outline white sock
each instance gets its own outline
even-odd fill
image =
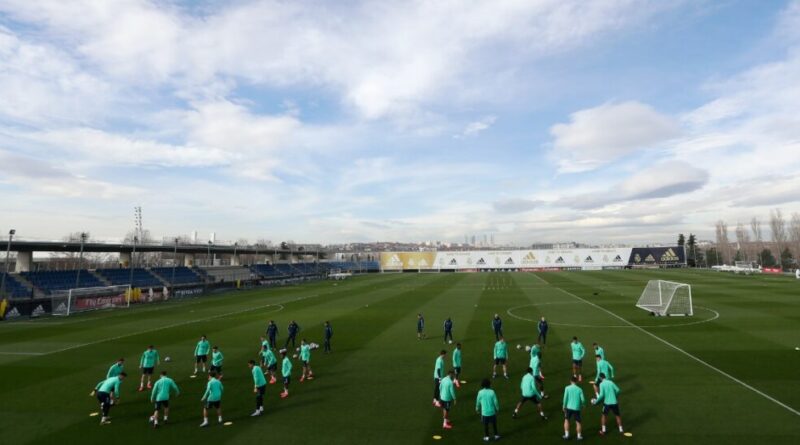
[[[208,418],[206,417],[204,417],[204,423],[208,423]]]
[[[624,427],[620,426],[618,427],[620,432],[623,432],[623,428]]]
[[[602,426],[601,427],[602,432],[606,432],[606,426],[604,425]]]
[[[164,416],[163,419],[165,421],[167,421],[168,417],[166,416]]]
[[[218,416],[218,422],[221,423],[223,422],[223,420],[222,416]]]
[[[569,433],[567,432],[565,432],[563,437],[565,438],[569,438]]]
[[[577,438],[580,439],[582,438],[582,434],[577,434]]]

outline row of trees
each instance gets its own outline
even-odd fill
[[[733,232],[734,240],[730,239],[728,222],[719,219],[715,224],[715,245],[704,250],[697,247],[695,234],[690,234],[687,240],[682,233],[678,238],[678,245],[686,245],[687,261],[691,266],[706,267],[722,264],[732,264],[737,261],[752,261],[767,267],[780,267],[784,269],[792,269],[797,267],[797,259],[800,255],[800,213],[794,212],[788,220],[780,209],[776,208],[770,212],[768,222],[769,238],[765,237],[762,221],[756,216],[752,217],[748,224],[737,222]]]

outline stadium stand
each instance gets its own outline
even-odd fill
[[[215,267],[209,267],[203,268],[203,272],[208,276],[209,276],[216,282],[224,281],[229,282],[240,280],[248,280],[258,278],[258,273],[253,271],[252,269],[244,266],[219,266]]]
[[[5,283],[5,291],[6,295],[10,298],[24,298],[31,297],[33,293],[33,290],[27,287],[16,279],[13,275],[7,273]]]
[[[183,266],[177,267],[156,267],[150,268],[150,271],[158,276],[164,281],[172,285],[194,284],[203,283],[203,278],[187,267]],[[173,279],[173,270],[174,272],[174,282]]]
[[[330,262],[326,264],[332,269],[337,269],[343,271],[355,272],[359,271],[364,272],[376,272],[380,270],[380,263],[376,261],[348,262],[339,261],[337,262]]]
[[[78,271],[74,270],[68,271],[50,271],[22,272],[20,275],[46,294],[60,290],[66,290],[78,287],[80,288],[89,287],[99,287],[108,285],[87,270],[80,270],[80,282],[76,284],[77,275]]]
[[[131,284],[131,270],[128,268],[121,268],[119,269],[98,269],[96,272],[111,283],[113,285],[125,285],[130,284],[134,287],[148,287],[163,286],[164,284],[161,280],[152,274],[148,270],[141,268],[133,268],[133,279]]]

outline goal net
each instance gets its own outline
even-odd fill
[[[102,309],[129,307],[132,297],[135,297],[129,285],[120,285],[118,286],[113,286],[82,288],[76,288],[56,293],[52,295],[52,314],[56,316],[68,316],[74,313]]]
[[[638,307],[659,316],[693,316],[693,311],[691,289],[689,284],[660,280],[650,280],[641,295],[636,305]]]

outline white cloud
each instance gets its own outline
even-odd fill
[[[536,208],[544,204],[542,201],[536,200],[517,198],[513,198],[496,201],[493,204],[493,209],[497,212],[505,214],[509,214],[525,212]]]
[[[550,132],[554,139],[551,155],[556,161],[561,172],[577,172],[591,170],[626,155],[630,155],[642,150],[655,148],[676,137],[681,133],[676,122],[670,117],[658,112],[648,105],[633,101],[619,103],[609,103],[597,107],[581,110],[571,114],[569,124],[557,124],[551,127]]]
[[[461,135],[465,137],[474,136],[481,132],[490,128],[497,120],[496,116],[487,116],[477,121],[472,122],[467,125]]]

